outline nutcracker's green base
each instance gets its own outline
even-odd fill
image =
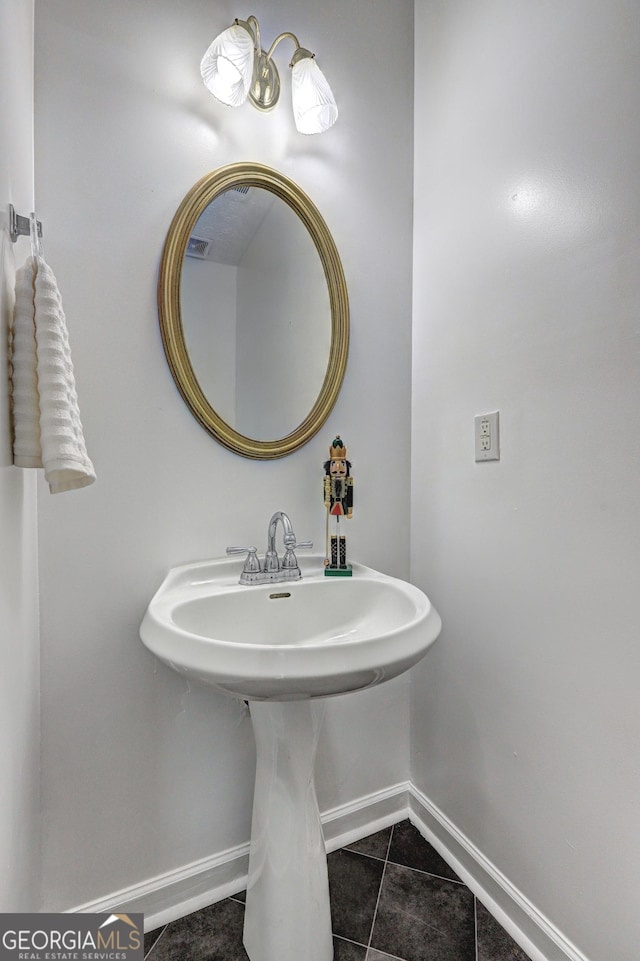
[[[336,577],[352,577],[352,568],[348,565],[342,568],[325,567],[324,572],[325,576]]]

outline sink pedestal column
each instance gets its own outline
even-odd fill
[[[244,932],[244,944],[251,961],[332,961],[333,952],[326,854],[314,783],[314,761],[325,704],[324,700],[249,702],[257,750],[257,761]]]

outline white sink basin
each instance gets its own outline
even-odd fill
[[[441,619],[425,594],[413,585],[354,563],[352,577],[324,577],[322,557],[298,558],[303,575],[301,581],[244,586],[238,584],[243,561],[236,558],[199,562],[171,569],[149,606],[139,631],[143,642],[155,655],[174,670],[248,700],[289,700],[326,697],[370,687],[403,673],[422,657],[441,631]]]

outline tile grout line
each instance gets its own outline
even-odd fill
[[[448,877],[443,874],[438,874],[433,872],[403,864],[399,862],[389,861],[388,863],[400,868],[403,868],[414,873],[444,881],[461,886],[465,886],[465,882],[463,881]]]
[[[357,947],[362,947],[367,951],[366,945],[359,941],[346,937],[342,935],[337,935],[332,933],[332,937],[338,940],[346,943],[351,944]]]
[[[144,961],[150,958],[156,946],[163,937],[169,925],[165,924],[162,928],[161,932],[155,940],[148,952],[144,956]]]
[[[384,862],[386,859],[385,857],[381,857],[377,855],[371,854],[364,851],[359,851],[353,847],[346,846],[338,850],[343,850],[371,860],[380,861]]]
[[[388,861],[395,825],[392,825],[386,852],[385,854],[383,870],[380,882],[379,889],[373,916],[369,937],[367,944],[367,957],[371,948],[371,943],[374,931],[378,908],[379,906]]]
[[[387,857],[383,858],[364,852],[357,851],[353,848],[345,847],[344,850],[348,850],[362,857],[377,861],[381,861],[385,863],[389,863],[395,866],[409,870],[416,873],[446,881],[458,885],[465,886],[465,882],[458,878],[451,878],[444,874],[440,874],[411,866],[399,861],[395,861],[391,860]]]
[[[384,957],[385,961],[388,959],[388,961],[406,961],[406,959],[403,959],[396,955],[387,954],[386,952],[378,952],[377,949],[369,948],[367,950],[367,954],[364,960],[365,961],[369,958],[369,954],[371,950],[375,951],[382,957]]]

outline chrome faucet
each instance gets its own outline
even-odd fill
[[[295,553],[295,549],[312,548],[312,541],[298,542],[289,517],[285,512],[277,511],[272,516],[268,524],[267,545],[263,566],[260,565],[256,547],[227,547],[227,554],[247,553],[247,555],[240,579],[241,584],[256,584],[268,582],[278,582],[301,579],[302,575]],[[276,548],[276,534],[279,521],[283,529],[284,554],[280,563]]]
[[[264,563],[264,570],[268,572],[280,570],[280,566],[275,545],[275,541],[278,522],[282,523],[285,552],[282,565],[283,570],[298,566],[293,549],[296,545],[296,539],[290,519],[286,513],[279,511],[273,514],[268,526],[267,547]],[[293,557],[293,565],[291,559]]]

